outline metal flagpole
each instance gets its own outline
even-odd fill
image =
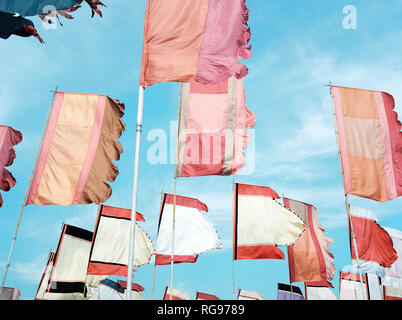
[[[362,276],[360,268],[358,253],[356,243],[356,239],[352,222],[350,211],[350,206],[347,194],[345,193],[345,202],[348,220],[351,229],[352,239],[353,242],[356,259],[357,267],[361,284],[362,294],[362,299],[364,299],[363,282]],[[338,153],[341,167],[341,171],[343,180],[344,180],[344,173],[341,158],[339,144],[339,139],[336,121],[336,113],[334,104],[334,100],[332,87],[332,83],[330,81],[328,85],[330,89],[331,98],[331,102],[332,106],[334,123],[335,133],[338,149]]]
[[[54,100],[58,88],[57,85],[55,91],[53,91],[53,95],[46,119],[45,124],[43,128],[41,138],[39,142],[35,157],[34,163],[33,164],[25,193],[21,207],[17,224],[14,235],[12,240],[12,244],[10,250],[6,265],[5,270],[0,288],[0,296],[4,287],[7,274],[10,264],[11,258],[15,244],[20,223],[28,192],[37,160],[39,153],[40,148],[43,141],[44,134],[45,132],[52,108]]]
[[[137,196],[138,182],[138,169],[139,165],[140,145],[140,141],[142,130],[143,107],[144,97],[144,92],[145,88],[139,85],[138,107],[137,113],[136,136],[136,145],[135,149],[134,170],[133,185],[132,202],[131,219],[130,228],[130,235],[129,256],[127,278],[127,285],[126,300],[131,300],[132,290],[132,278],[134,258],[135,241],[136,219]]]
[[[153,281],[152,296],[152,300],[154,300],[155,283],[156,277],[156,258],[155,256],[154,265]],[[164,196],[163,189],[161,192],[161,202]]]

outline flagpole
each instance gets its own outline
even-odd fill
[[[138,106],[137,111],[136,138],[135,156],[134,163],[133,189],[132,198],[131,222],[130,223],[130,236],[129,257],[127,275],[127,285],[126,300],[131,300],[132,290],[132,278],[134,258],[135,244],[136,217],[137,200],[138,180],[139,154],[140,156],[140,142],[142,130],[143,109],[144,99],[144,95],[145,87],[139,86]]]
[[[44,126],[43,128],[41,137],[39,142],[34,161],[29,178],[21,207],[17,224],[12,241],[12,242],[3,277],[0,288],[0,296],[4,287],[7,274],[10,265],[11,259],[15,244],[20,223],[28,192],[37,160],[40,148],[43,141],[44,134],[45,132],[52,108],[54,100],[58,88],[57,85],[54,92],[53,90],[53,96],[48,111]]]
[[[359,264],[359,259],[357,247],[356,243],[356,239],[352,222],[350,211],[350,206],[348,198],[348,196],[345,191],[345,203],[347,214],[349,224],[351,229],[352,239],[353,242],[356,259],[357,267],[361,284],[363,287],[363,283],[362,276]],[[341,158],[339,144],[339,139],[336,121],[336,113],[334,104],[334,100],[332,87],[332,83],[330,81],[328,85],[330,89],[331,101],[331,102],[333,114],[334,125],[336,140],[337,141],[338,153],[341,167],[341,171],[343,180],[344,180],[344,172],[342,163]],[[362,287],[362,299],[364,299],[364,292]]]
[[[153,281],[152,296],[152,300],[154,300],[155,283],[156,277],[156,257],[155,255],[154,262],[154,268]],[[162,188],[161,195],[161,200],[162,202],[164,195],[163,190]]]
[[[291,278],[290,268],[289,251],[287,247],[287,251],[288,255],[287,253],[288,263],[289,279],[291,294],[291,300],[293,300],[293,290]],[[284,208],[285,206],[284,195],[282,192],[282,204]]]

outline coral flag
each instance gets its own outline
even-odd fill
[[[214,295],[198,292],[196,294],[196,300],[221,300],[221,299]]]
[[[383,279],[383,284],[387,286],[399,288],[402,290],[402,231],[393,228],[385,227],[384,228],[390,236],[393,242],[393,247],[397,253],[398,258],[389,268],[385,268],[385,273]]]
[[[395,104],[393,97],[389,94],[384,92],[333,86],[333,95],[338,131],[339,146],[344,178],[344,185],[345,193],[382,202],[386,202],[402,195],[402,126],[394,110]]]
[[[376,216],[371,210],[354,206],[350,206],[350,210],[352,223],[356,240],[357,250],[359,260],[368,261],[373,261],[378,263],[384,267],[388,268],[396,261],[398,257],[397,253],[393,247],[393,243],[392,239],[386,230],[385,230],[377,223],[378,219]],[[352,260],[356,260],[354,245],[352,239],[351,229],[349,231]]]
[[[243,150],[247,147],[249,136],[245,128],[253,128],[257,117],[245,105],[245,92],[243,86],[243,80],[232,77],[228,81],[213,85],[204,85],[196,82],[188,83],[182,83],[181,90],[179,124],[178,157],[176,169],[178,177],[187,177],[211,175],[232,175],[238,172],[243,167],[245,160]]]
[[[11,166],[17,156],[13,147],[18,144],[22,141],[22,133],[8,126],[0,125],[0,190],[4,191],[8,191],[15,186],[16,182],[15,178],[13,176],[5,167]],[[3,201],[0,193],[0,208],[2,207]]]
[[[207,206],[197,199],[176,195],[175,224],[175,228],[174,263],[181,263],[185,262],[192,263],[196,262],[199,254],[215,249],[222,249],[223,245],[213,225],[208,218],[201,211],[208,211]],[[171,263],[172,245],[172,227],[174,200],[174,195],[164,194],[162,200],[159,218],[156,250],[155,265],[165,265]]]
[[[303,222],[295,213],[284,207],[275,200],[280,196],[272,189],[268,187],[240,184],[236,183],[234,194],[235,199],[234,212],[233,260],[258,259],[285,259],[283,252],[276,246],[281,245],[293,245],[297,239],[301,236],[304,230],[304,226]]]
[[[185,292],[174,288],[166,287],[163,298],[163,300],[170,300],[170,295],[172,298],[171,300],[191,300],[190,296]]]
[[[247,73],[247,68],[236,60],[251,58],[251,48],[248,44],[250,37],[250,30],[247,24],[249,11],[245,4],[245,0],[222,1],[218,0],[148,0],[145,15],[143,49],[140,85],[146,87],[159,82],[189,82],[196,81],[202,83],[216,83],[225,81],[232,76],[242,79]]]
[[[297,240],[293,246],[288,246],[288,255],[290,282],[312,282],[332,280],[336,270],[333,264],[334,258],[333,254],[327,249],[333,240],[324,236],[324,230],[318,220],[318,213],[314,206],[295,200],[284,198],[284,206],[297,213],[302,219],[305,225],[305,230],[301,237]]]
[[[104,203],[110,196],[112,191],[110,185],[104,181],[113,182],[119,173],[117,167],[111,160],[119,160],[122,148],[119,142],[115,140],[120,137],[125,127],[124,122],[120,119],[124,113],[124,104],[117,100],[112,99],[104,95],[85,94],[57,92],[55,97],[51,114],[48,123],[26,204],[48,205],[53,204],[67,206],[74,204]]]

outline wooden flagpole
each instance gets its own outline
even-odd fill
[[[4,287],[7,274],[9,268],[12,255],[15,244],[20,223],[28,192],[32,179],[32,177],[36,164],[40,149],[44,136],[52,108],[54,100],[58,88],[57,85],[53,92],[53,96],[48,111],[44,126],[43,128],[41,137],[39,142],[34,161],[30,174],[25,193],[21,207],[17,224],[12,241],[12,243],[6,265],[5,270],[0,288],[0,296]]]
[[[362,276],[360,268],[358,252],[356,243],[356,239],[352,222],[350,211],[350,206],[348,198],[348,196],[345,191],[345,204],[347,213],[348,221],[350,226],[352,237],[353,244],[354,246],[356,259],[357,267],[361,284],[362,294],[362,299],[364,299],[363,282]],[[331,100],[333,115],[335,134],[337,143],[339,159],[340,160],[341,170],[343,181],[344,179],[344,172],[340,154],[339,139],[337,126],[336,121],[336,113],[334,103],[334,99],[332,87],[332,83],[330,81],[328,85],[330,89]]]
[[[127,283],[126,300],[131,300],[132,290],[132,278],[134,259],[135,240],[136,220],[137,196],[138,184],[138,170],[139,164],[140,146],[140,142],[142,130],[143,108],[144,98],[144,94],[145,88],[141,86],[139,88],[138,104],[137,113],[136,136],[136,145],[135,149],[134,170],[133,185],[132,202],[132,208],[131,212],[130,233],[129,256],[128,264],[127,277]]]

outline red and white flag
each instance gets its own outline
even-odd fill
[[[196,300],[221,300],[221,299],[214,295],[198,292],[196,294]]]
[[[272,189],[268,187],[242,184],[235,183],[235,198],[234,215],[233,260],[256,259],[285,259],[282,251],[276,246],[283,245],[293,245],[302,234],[305,228],[302,219],[293,212],[281,205],[275,200],[280,198],[278,194]]]
[[[208,218],[208,217],[201,212],[208,212],[207,206],[197,199],[176,195],[175,222],[175,230],[174,263],[188,262],[192,263],[196,262],[198,255],[209,250],[218,249],[222,249],[223,245],[213,225]],[[165,265],[171,263],[172,246],[172,235],[174,195],[164,194],[162,199],[159,219],[155,263],[157,265]]]
[[[385,227],[383,228],[387,231],[393,242],[393,247],[397,253],[398,257],[396,261],[388,268],[385,268],[385,273],[382,281],[384,285],[396,288],[402,288],[402,232],[393,228]]]
[[[330,282],[305,282],[305,299],[308,300],[338,300],[336,294],[329,288],[333,288],[332,284],[328,283]]]
[[[191,300],[190,296],[185,292],[184,291],[168,287],[166,287],[163,298],[163,300]]]
[[[360,275],[355,273],[341,272],[339,279],[340,283],[339,284],[339,300],[369,300],[369,291],[367,281],[367,275],[362,273],[362,282],[360,282]]]
[[[398,257],[397,253],[393,247],[393,243],[392,239],[387,232],[377,223],[378,219],[376,215],[371,210],[354,206],[350,206],[350,210],[352,223],[356,240],[357,250],[359,260],[377,263],[384,267],[388,268],[396,261]],[[351,230],[349,230],[351,251],[352,260],[356,260],[355,250],[352,238]]]
[[[231,76],[230,80],[214,85],[205,85],[194,82],[181,84],[181,88],[178,141],[178,156],[176,170],[178,177],[189,177],[211,175],[234,175],[243,168],[245,161],[244,149],[248,146],[250,138],[246,128],[252,129],[256,121],[256,115],[245,106],[245,93],[242,80]]]
[[[242,289],[239,289],[238,294],[238,300],[263,300],[263,296],[257,292],[253,291],[246,290]]]

